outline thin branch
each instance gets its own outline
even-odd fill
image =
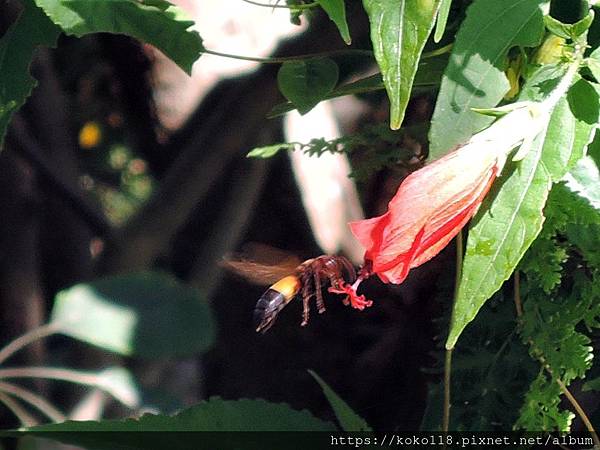
[[[572,405],[587,429],[591,435],[594,442],[594,449],[600,449],[600,440],[597,433],[587,415],[583,409],[579,404],[575,398],[568,389],[566,385],[559,378],[554,378],[560,387],[562,392]]]
[[[16,401],[9,396],[0,391],[0,403],[2,403],[16,416],[23,426],[29,427],[37,424],[38,423],[33,416],[32,416]]]
[[[220,52],[208,49],[203,49],[203,53],[228,58],[257,62],[265,64],[279,64],[291,61],[303,60],[307,59],[328,57],[346,55],[352,55],[369,57],[373,58],[374,56],[373,52],[369,50],[357,49],[343,49],[320,52],[315,52],[317,53],[282,57],[269,57],[267,58],[255,57],[225,53]]]
[[[54,422],[62,422],[66,420],[66,416],[50,403],[42,397],[12,383],[0,382],[0,392],[14,396],[33,406]]]
[[[97,374],[89,372],[82,372],[69,369],[45,367],[17,367],[19,368],[0,369],[0,379],[19,378],[37,378],[59,380],[77,384],[97,386],[99,378]]]
[[[600,449],[600,440],[597,433],[588,417],[586,413],[568,389],[564,382],[554,375],[552,369],[547,362],[540,349],[538,348],[533,340],[530,337],[527,341],[530,346],[533,350],[543,367],[558,384],[563,394],[571,404],[580,418],[582,422],[590,434],[594,442],[594,448]],[[518,318],[522,318],[523,313],[520,293],[520,281],[518,271],[515,271],[514,284],[514,300]]]
[[[513,275],[514,279],[514,300],[517,317],[521,318],[523,314],[522,302],[520,294],[520,278],[519,271],[516,269]]]
[[[269,4],[261,3],[250,0],[241,0],[246,3],[251,4],[256,6],[274,8],[278,8],[294,10],[301,10],[310,9],[315,7],[319,5],[318,1],[306,4],[290,5]]]
[[[58,331],[58,327],[55,323],[50,323],[36,328],[17,338],[12,341],[0,350],[0,365],[15,353],[24,347],[37,340],[48,336],[54,334]]]

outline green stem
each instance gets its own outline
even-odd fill
[[[55,407],[43,398],[25,389],[13,384],[4,382],[0,382],[0,392],[11,395],[18,398],[27,403],[28,403],[36,408],[54,422],[61,422],[66,420],[66,416]]]
[[[0,391],[0,403],[2,403],[15,415],[22,425],[28,427],[38,424],[34,417],[29,414],[19,403],[9,396],[5,394]]]
[[[352,55],[373,57],[373,52],[369,50],[353,49],[343,49],[316,53],[285,57],[272,57],[266,58],[254,57],[224,53],[208,49],[203,49],[203,53],[228,58],[257,62],[267,64],[279,64],[291,61],[301,60],[313,58],[317,58],[333,56],[338,56],[348,54]]]
[[[444,369],[444,395],[443,418],[442,430],[447,433],[449,431],[450,419],[451,395],[451,370],[452,354],[453,348],[447,348],[446,351]],[[454,292],[454,303],[458,295],[458,291],[462,273],[463,253],[463,235],[461,230],[457,235],[455,240],[456,246],[456,268]],[[453,308],[451,323],[453,323],[454,310]]]
[[[27,345],[39,339],[49,336],[58,332],[58,326],[52,322],[34,329],[14,340],[0,350],[0,365],[11,356],[18,351]]]
[[[279,8],[295,10],[304,10],[313,8],[319,5],[318,1],[306,4],[290,5],[268,4],[261,3],[250,0],[242,0],[245,2],[256,6],[274,8]]]

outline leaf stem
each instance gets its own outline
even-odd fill
[[[66,420],[66,416],[50,403],[40,396],[12,383],[0,382],[0,392],[14,396],[33,406],[54,422],[61,422]]]
[[[314,2],[306,4],[290,5],[268,4],[257,2],[250,0],[241,0],[246,3],[251,4],[256,6],[274,8],[278,8],[294,10],[304,10],[313,8],[319,5],[318,2]]]
[[[353,55],[369,57],[373,58],[373,52],[369,50],[355,49],[343,49],[331,51],[319,52],[311,54],[283,57],[272,57],[266,58],[254,57],[224,53],[208,49],[203,49],[203,53],[228,58],[257,62],[267,64],[280,64],[286,62],[314,58],[345,55]]]
[[[0,350],[0,365],[11,356],[18,351],[29,344],[39,339],[49,336],[58,332],[58,325],[54,323],[49,323],[33,329],[21,336],[15,339]]]
[[[0,403],[2,403],[15,415],[22,425],[28,427],[38,424],[34,417],[29,414],[26,409],[21,406],[18,402],[9,396],[0,391]]]

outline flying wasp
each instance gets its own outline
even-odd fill
[[[268,251],[279,253],[280,263],[273,265],[262,264],[251,260],[227,260],[223,265],[240,274],[250,281],[259,284],[273,283],[263,294],[259,299],[255,308],[253,318],[256,331],[264,333],[273,326],[279,312],[299,294],[302,296],[303,307],[301,327],[307,325],[310,312],[310,300],[315,296],[318,313],[322,313],[326,310],[322,292],[322,288],[326,283],[330,285],[328,291],[342,294],[347,293],[347,285],[355,281],[357,277],[355,269],[351,262],[343,256],[323,255],[301,262],[297,258],[288,256],[282,258],[283,252],[272,249]]]

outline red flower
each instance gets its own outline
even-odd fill
[[[378,217],[350,223],[351,231],[365,248],[365,264],[361,279],[375,273],[385,283],[402,284],[410,269],[420,265],[437,255],[451,240],[475,213],[502,167],[506,153],[506,146],[482,146],[480,142],[470,142],[463,146],[408,176],[400,186],[396,194],[389,203],[387,212]]]

